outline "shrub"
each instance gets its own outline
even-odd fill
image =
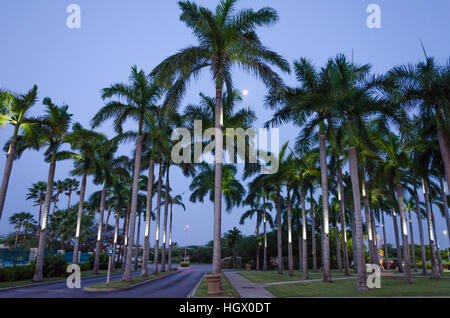
[[[0,269],[0,282],[10,281],[27,280],[33,278],[35,266],[33,262],[32,264],[28,265],[19,266],[5,267]]]
[[[44,259],[43,276],[46,277],[54,277],[63,276],[65,275],[68,264],[68,262],[64,259],[64,255],[58,254],[47,254],[49,255],[45,255]]]
[[[99,269],[102,270],[107,270],[108,268],[108,264],[109,258],[107,254],[103,252],[104,253],[100,253],[99,262]],[[95,261],[95,253],[93,255],[92,253],[89,260],[90,268],[88,269],[93,269]],[[117,263],[116,261],[116,265],[117,267]]]
[[[180,266],[186,268],[184,267],[189,267],[190,266],[190,262],[180,262]]]
[[[94,267],[92,266],[91,266],[90,262],[84,262],[79,264],[80,270],[81,271],[87,271],[92,269]]]

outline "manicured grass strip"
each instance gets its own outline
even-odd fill
[[[281,285],[274,285],[265,287],[268,291],[278,297],[391,297],[396,296],[400,297],[413,296],[450,296],[450,280],[446,279],[436,280],[432,280],[428,278],[413,278],[413,284],[406,284],[403,277],[381,277],[381,289],[371,289],[367,292],[355,290],[356,279],[336,280],[331,284],[319,282],[312,282]]]
[[[23,286],[33,285],[38,284],[51,282],[55,282],[59,281],[66,280],[67,276],[60,276],[58,277],[53,277],[45,278],[40,282],[34,282],[30,280],[13,281],[9,282],[0,282],[0,289],[5,288]],[[98,275],[94,275],[92,274],[92,270],[89,270],[81,272],[81,277],[84,278],[98,276],[102,276],[107,274],[107,270],[100,270]],[[117,271],[112,273],[113,274],[121,273],[121,271]]]
[[[304,280],[302,273],[298,271],[294,271],[294,276],[289,276],[288,272],[284,271],[281,275],[276,271],[256,271],[240,272],[239,274],[245,278],[255,283],[262,284],[267,283],[287,281],[297,281]],[[314,279],[321,279],[323,273],[319,272],[314,273],[313,271],[308,272],[309,280]],[[332,271],[332,277],[344,277],[344,274],[342,272]]]
[[[133,285],[141,283],[150,280],[160,277],[163,277],[167,275],[172,274],[177,271],[169,271],[167,272],[161,272],[157,274],[151,274],[146,277],[140,276],[133,277],[131,281],[129,282],[125,282],[121,280],[114,281],[110,282],[108,286],[106,285],[106,281],[105,283],[88,286],[89,289],[119,289],[133,286]]]
[[[222,273],[221,277],[222,283],[222,295],[218,296],[209,296],[208,293],[208,287],[206,279],[206,275],[203,280],[200,284],[196,292],[195,297],[200,297],[204,298],[211,297],[216,297],[235,298],[239,298],[240,296],[231,284],[226,276]]]

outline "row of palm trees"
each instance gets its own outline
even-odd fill
[[[434,59],[428,57],[420,64],[395,67],[383,76],[372,76],[370,65],[358,65],[341,54],[330,60],[322,68],[316,68],[309,59],[302,58],[294,62],[294,72],[299,83],[299,87],[287,87],[273,67],[290,74],[290,65],[283,57],[263,45],[256,33],[258,27],[274,25],[278,20],[277,12],[271,8],[236,10],[234,0],[222,0],[214,12],[189,1],[180,1],[181,19],[192,31],[199,44],[181,50],[163,61],[148,75],[133,66],[128,84],[116,83],[102,90],[102,97],[106,103],[90,121],[93,129],[112,118],[116,136],[111,140],[76,123],[70,129],[71,119],[67,105],[57,106],[48,98],[44,98],[45,114],[36,118],[26,115],[37,98],[37,86],[22,96],[2,91],[2,122],[14,125],[14,133],[7,145],[8,153],[0,196],[0,213],[3,206],[13,162],[27,148],[44,149],[45,160],[50,164],[40,234],[35,280],[42,280],[42,266],[47,220],[53,193],[52,188],[56,162],[72,158],[76,164],[72,174],[82,176],[73,262],[77,263],[80,227],[88,175],[95,175],[94,182],[102,186],[99,208],[101,225],[109,188],[123,186],[113,180],[123,178],[128,179],[131,189],[129,199],[124,207],[127,211],[126,227],[128,234],[123,280],[131,281],[132,257],[139,198],[141,171],[148,167],[146,192],[144,249],[142,275],[147,275],[150,224],[154,186],[157,194],[155,258],[155,272],[158,272],[161,208],[164,197],[162,266],[166,261],[165,250],[170,194],[169,169],[176,165],[169,159],[173,142],[169,137],[174,127],[192,128],[192,119],[201,119],[216,127],[214,165],[201,164],[192,184],[191,201],[202,201],[207,194],[214,203],[214,232],[213,273],[219,273],[221,266],[221,217],[223,196],[228,210],[244,201],[243,187],[236,180],[236,167],[222,164],[224,127],[249,127],[257,118],[251,109],[233,110],[240,97],[233,88],[232,69],[237,66],[261,79],[270,90],[265,102],[274,112],[274,117],[265,125],[276,126],[291,121],[300,131],[293,150],[286,144],[279,153],[280,169],[276,174],[256,176],[249,186],[249,196],[244,200],[263,212],[264,228],[268,218],[265,211],[270,200],[274,203],[277,213],[279,271],[281,272],[281,229],[283,204],[287,210],[289,272],[293,271],[292,244],[292,223],[302,223],[303,262],[306,258],[306,214],[305,201],[308,190],[313,197],[318,184],[321,189],[321,232],[323,280],[331,283],[329,235],[330,211],[338,212],[344,239],[347,221],[352,225],[355,264],[358,274],[357,289],[367,289],[363,236],[362,206],[365,214],[370,260],[377,258],[374,236],[374,210],[400,215],[402,244],[405,263],[406,281],[411,282],[408,236],[405,210],[404,191],[422,184],[432,258],[434,279],[439,277],[434,251],[430,191],[433,180],[450,180],[449,127],[449,65],[438,66]],[[206,68],[210,70],[215,84],[215,97],[201,96],[201,105],[186,107],[184,115],[177,112],[190,80]],[[134,164],[126,169],[113,155],[120,142],[135,141]],[[245,165],[244,178],[253,177],[263,163]],[[185,176],[194,176],[194,164],[179,164]],[[123,131],[123,125],[129,119],[137,121],[137,131]],[[292,210],[300,203],[301,218],[294,220]],[[343,181],[348,163],[350,180],[345,187]],[[415,207],[419,210],[421,203],[414,190]],[[159,168],[158,180],[154,185],[155,165]],[[343,244],[344,266],[348,267]],[[66,143],[70,144],[71,151],[63,150]],[[448,204],[443,189],[442,203]],[[449,227],[448,208],[444,212]],[[303,263],[303,271],[307,277],[307,266]],[[210,180],[214,170],[214,181]]]

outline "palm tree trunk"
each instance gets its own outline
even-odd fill
[[[335,222],[335,226],[334,230],[335,234],[336,252],[337,266],[339,271],[343,270],[342,269],[342,263],[340,247],[340,242],[339,235],[338,224],[336,220]]]
[[[276,199],[277,219],[277,241],[278,261],[278,273],[281,274],[283,273],[283,268],[282,247],[282,227],[281,208],[281,204],[280,191],[281,190],[277,189]]]
[[[356,255],[357,257],[356,247],[356,234],[355,219],[355,215],[354,208],[353,206],[351,207],[352,215],[351,231],[352,235],[352,244],[353,260],[353,264],[356,272],[357,266],[357,262]]]
[[[259,230],[260,218],[259,211],[257,211],[256,224],[256,230],[255,228],[257,246],[256,251],[256,270],[258,270],[260,269],[259,266],[260,261],[259,260],[260,249],[259,240]]]
[[[144,277],[148,275],[148,262],[150,243],[150,226],[151,218],[152,204],[153,190],[154,168],[154,161],[152,158],[150,161],[147,188],[146,212],[145,217],[145,222],[144,245],[143,255],[142,268],[142,274],[140,274]]]
[[[69,213],[70,209],[70,205],[71,199],[72,190],[69,190],[68,195],[68,206],[67,210]]]
[[[418,223],[420,240],[421,244],[421,248],[422,266],[422,274],[425,275],[427,274],[426,252],[425,245],[425,244],[422,221],[422,217],[420,209],[420,205],[419,198],[417,192],[416,186],[414,183],[416,206],[416,215]]]
[[[428,186],[427,182],[423,179],[422,180],[423,194],[424,194],[426,210],[427,220],[428,225],[429,241],[431,257],[432,269],[432,273],[431,278],[434,279],[440,279],[440,275],[439,270],[436,259],[435,251],[434,246],[434,238],[435,236],[432,223],[431,207],[430,206],[428,192]]]
[[[169,196],[170,189],[169,178],[169,172],[170,166],[168,162],[166,165],[167,168],[166,173],[165,194],[164,218],[163,223],[163,239],[162,252],[161,267],[161,271],[164,272],[166,271],[166,249],[167,227],[168,218]]]
[[[16,236],[14,246],[14,251],[16,248],[18,239],[22,223],[21,221],[19,224],[19,225]]]
[[[299,272],[303,273],[303,249],[302,234],[298,234],[298,243],[299,249],[298,247],[299,255]]]
[[[83,211],[84,199],[86,188],[86,183],[87,175],[85,172],[82,177],[82,181],[80,191],[80,199],[78,209],[77,219],[76,232],[74,245],[73,258],[72,263],[74,264],[78,264],[79,262],[79,252],[80,238],[81,224]]]
[[[33,277],[33,281],[38,282],[42,280],[43,276],[44,254],[47,229],[47,223],[48,213],[49,213],[52,194],[52,187],[55,173],[56,163],[54,159],[50,164],[46,191],[44,207],[44,212],[42,225],[42,229],[39,233],[39,240],[36,258],[35,272]]]
[[[141,215],[139,212],[138,219],[137,233],[136,240],[135,254],[135,258],[134,269],[136,270],[138,266],[139,248],[140,235],[141,219]]]
[[[444,182],[444,178],[442,177],[438,179],[440,179],[440,184],[442,200],[443,202],[444,216],[446,220],[447,228],[447,233],[450,233],[450,218],[449,213],[447,199]],[[450,242],[450,234],[449,235],[449,244]]]
[[[311,229],[312,235],[312,252],[313,268],[313,272],[317,272],[317,255],[316,240],[315,221],[315,216],[314,205],[313,190],[311,189],[310,193],[311,201],[311,205],[310,207],[311,211],[311,215],[312,231]]]
[[[431,216],[434,233],[436,233],[435,235],[436,251],[438,263],[439,271],[442,275],[443,271],[443,267],[441,255],[440,250],[439,240],[437,235],[436,226],[435,220],[434,213],[431,206]]]
[[[115,224],[114,231],[113,246],[112,265],[112,271],[115,271],[116,267],[115,268],[116,253],[118,237],[119,225],[120,217],[118,212],[116,212],[115,215]]]
[[[215,127],[216,131],[215,142],[215,176],[214,199],[214,232],[213,255],[213,260],[212,273],[217,274],[221,272],[221,223],[222,201],[222,172],[223,150],[223,114],[222,91],[222,87],[223,83],[219,79],[216,83],[216,94],[215,117]],[[220,290],[222,289],[220,284]]]
[[[397,258],[398,266],[398,270],[401,274],[403,271],[403,267],[402,263],[403,263],[401,251],[400,242],[399,238],[398,227],[397,216],[395,211],[393,208],[392,213],[393,211],[392,219],[393,217],[393,223],[395,236],[396,246]]]
[[[2,212],[4,207],[6,196],[7,190],[12,169],[16,147],[16,143],[17,135],[19,131],[19,126],[15,125],[13,136],[12,136],[6,161],[4,171],[2,183],[0,190],[0,218],[1,220]]]
[[[39,208],[38,225],[36,236],[39,237],[39,235],[41,228],[41,224],[42,208],[42,198],[40,198]]]
[[[350,147],[348,151],[349,155],[350,170],[353,194],[354,202],[354,211],[355,213],[354,217],[355,221],[355,236],[353,242],[356,247],[356,251],[357,255],[354,257],[357,263],[356,267],[357,271],[357,284],[356,286],[357,290],[367,290],[367,278],[365,262],[363,239],[362,224],[361,209],[360,190],[358,172],[358,161],[355,147]]]
[[[160,220],[161,202],[162,182],[162,159],[159,164],[158,188],[157,191],[158,191],[157,196],[157,203],[156,224],[155,242],[154,259],[154,271],[152,271],[156,274],[159,272],[158,265],[159,248],[159,244]]]
[[[141,168],[142,146],[142,118],[139,123],[139,134],[137,138],[135,160],[133,178],[132,197],[131,202],[130,229],[128,245],[124,272],[122,280],[127,282],[131,282],[132,259],[133,245],[134,241],[136,221],[137,201],[138,194],[139,176]]]
[[[369,203],[369,211],[370,215],[372,232],[373,238],[373,251],[375,264],[379,264],[379,252],[377,244],[377,237],[375,220],[374,213],[373,209],[370,202]]]
[[[266,221],[267,223],[266,215],[265,202],[266,204],[265,197],[264,195],[263,197],[263,227],[264,237],[263,256],[263,271],[267,271],[267,240]]]
[[[52,212],[51,216],[53,217],[54,213],[55,213],[57,201],[58,201],[59,193],[57,193],[55,198]]]
[[[102,248],[104,244],[104,238],[106,234],[108,228],[109,222],[111,211],[111,209],[109,209],[106,220],[104,226],[102,236]]]
[[[447,141],[446,141],[444,132],[440,129],[438,129],[438,137],[441,155],[444,163],[444,167],[447,183],[447,187],[450,191],[450,146]],[[449,222],[447,218],[447,226],[449,226]],[[449,229],[448,228],[450,234],[450,227]],[[448,216],[448,211],[447,214]]]
[[[409,221],[410,237],[410,242],[412,258],[413,269],[416,273],[418,271],[416,262],[415,249],[415,244],[412,220],[410,210],[408,210]]]
[[[319,138],[320,158],[321,174],[322,202],[323,208],[323,226],[322,249],[323,261],[322,259],[323,267],[323,282],[331,282],[330,252],[329,243],[329,218],[328,195],[328,173],[326,157],[326,152],[325,135],[321,134]]]
[[[102,190],[100,204],[98,231],[95,251],[95,255],[93,273],[94,275],[98,274],[99,271],[100,255],[102,244],[102,236],[103,220],[103,216],[105,208],[106,190],[106,183],[105,183]]]
[[[169,243],[168,262],[168,271],[171,271],[172,269],[172,225],[173,209],[173,205],[171,202],[170,207],[170,211],[169,230]]]
[[[287,193],[287,213],[288,233],[288,268],[289,276],[293,276],[294,274],[293,263],[292,242],[292,231],[291,208],[290,191],[288,188]]]
[[[407,228],[407,224],[406,217],[404,212],[404,208],[403,191],[401,184],[397,184],[396,187],[397,194],[401,221],[402,242],[403,246],[403,255],[405,263],[405,283],[412,283],[411,268],[410,253],[409,248]]]
[[[364,210],[366,223],[368,238],[368,244],[369,254],[370,264],[375,264],[373,249],[373,243],[372,228],[369,209],[368,196],[366,192],[366,185],[364,171],[362,174],[362,186],[363,194]]]
[[[306,210],[305,199],[306,193],[306,189],[305,191],[301,191],[301,197],[302,219],[302,265],[303,279],[308,279],[309,275],[308,274],[308,263],[307,242],[307,231]]]
[[[387,267],[388,271],[390,269],[389,262],[388,248],[387,243],[386,229],[384,217],[384,213],[382,209],[381,211],[382,221],[383,234],[384,248],[385,251],[384,251],[386,262]]]
[[[340,199],[339,201],[340,203],[340,217],[342,237],[342,249],[343,253],[344,273],[346,275],[350,275],[349,266],[349,259],[347,247],[347,235],[346,231],[345,210],[344,193],[342,177],[342,168],[343,167],[339,166],[338,177],[337,176],[338,182],[338,195]]]

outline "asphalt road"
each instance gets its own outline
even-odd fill
[[[191,269],[180,271],[179,273],[150,282],[129,290],[116,292],[88,292],[83,290],[84,287],[106,282],[106,276],[81,278],[81,289],[71,289],[67,288],[66,282],[59,282],[38,286],[28,286],[4,291],[0,291],[0,298],[185,298],[197,284],[203,275],[207,272],[211,270],[211,265],[191,265]],[[110,279],[112,281],[122,279],[122,274],[113,274]],[[140,271],[136,271],[131,275],[136,276],[140,275]],[[153,270],[153,266],[149,266],[149,270]]]

